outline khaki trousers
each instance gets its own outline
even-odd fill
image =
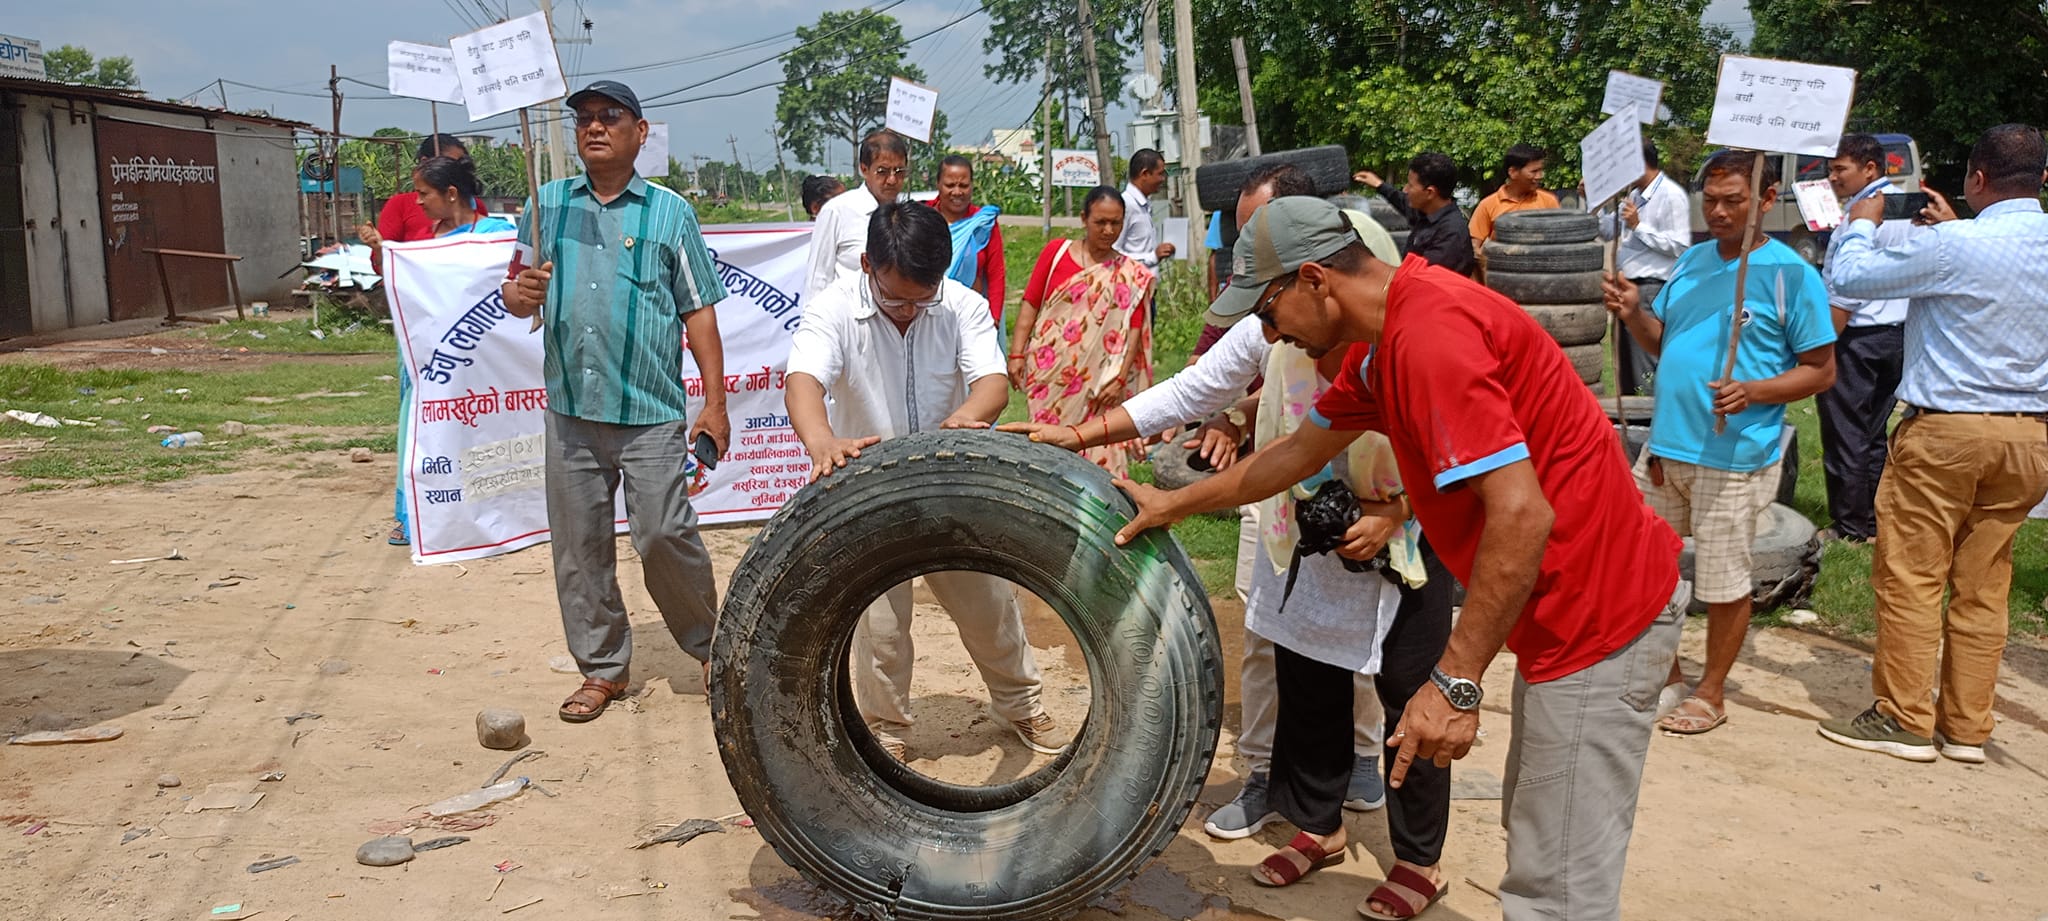
[[[2039,419],[1975,414],[1915,413],[1899,425],[1892,438],[1890,462],[1881,479],[1876,501],[1878,527],[1872,578],[1876,596],[1877,641],[1872,665],[1876,707],[1914,735],[1929,736],[1936,731],[1957,744],[1980,745],[1992,734],[1996,682],[2007,635],[2013,542],[2030,509],[2048,493],[2048,424]],[[1942,599],[1952,589],[1945,613]]]
[[[989,689],[992,709],[998,718],[1010,721],[1024,720],[1041,713],[1041,674],[1025,635],[1015,589],[1006,580],[976,572],[940,572],[922,577],[935,597],[953,619],[963,645]],[[857,627],[851,651],[855,701],[868,726],[880,739],[901,741],[896,734],[911,726],[910,693],[915,653],[911,627],[914,604],[912,583],[904,581],[871,604]]]

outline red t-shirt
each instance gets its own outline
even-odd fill
[[[1456,273],[1409,256],[1391,283],[1382,342],[1352,346],[1340,377],[1318,401],[1311,421],[1338,430],[1375,430],[1388,434],[1418,519],[1452,574],[1470,584],[1485,516],[1477,494],[1461,486],[1470,478],[1521,460],[1530,460],[1555,517],[1532,596],[1506,639],[1523,677],[1533,683],[1561,678],[1602,660],[1637,637],[1668,603],[1678,579],[1679,536],[1643,502],[1611,425],[1559,347],[1525,311],[1506,298]]]
[[[387,242],[410,242],[434,238],[434,221],[426,215],[419,203],[417,195],[408,190],[389,196],[380,212],[376,226],[379,235]],[[381,273],[381,248],[372,252],[372,269]],[[489,215],[479,199],[473,205],[478,217]]]
[[[999,223],[991,226],[989,240],[977,257],[977,276],[986,282],[986,296],[994,319],[1000,329],[1002,321],[1006,280],[1006,266],[1004,256],[1004,247]],[[969,203],[967,213],[970,217],[979,208]],[[938,202],[934,199],[925,203],[938,210]]]

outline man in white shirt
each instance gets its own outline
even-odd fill
[[[1653,141],[1645,138],[1642,146],[1646,167],[1644,176],[1623,202],[1618,215],[1604,220],[1601,229],[1602,240],[1613,240],[1618,232],[1622,238],[1617,251],[1616,270],[1641,290],[1644,304],[1651,303],[1670,277],[1678,259],[1691,244],[1690,211],[1686,190],[1662,171],[1660,154]],[[1641,350],[1626,334],[1618,339],[1618,377],[1621,393],[1648,393],[1657,358]]]
[[[1870,543],[1876,536],[1875,496],[1888,458],[1888,429],[1904,367],[1904,324],[1910,302],[1905,298],[1861,299],[1840,294],[1831,276],[1841,235],[1831,239],[1823,274],[1838,335],[1836,350],[1837,381],[1832,388],[1817,395],[1829,511],[1833,522],[1825,536],[1854,543]],[[1847,134],[1840,140],[1836,156],[1828,166],[1828,182],[1847,208],[1875,195],[1903,193],[1888,178],[1883,144],[1869,134]],[[1886,221],[1875,229],[1879,247],[1899,246],[1914,229],[1909,221]]]
[[[1176,250],[1172,243],[1158,241],[1150,210],[1150,200],[1166,182],[1164,159],[1158,150],[1146,148],[1135,152],[1128,161],[1129,181],[1122,195],[1125,208],[1124,228],[1114,247],[1117,251],[1155,270],[1160,262],[1172,256]]]
[[[940,429],[985,428],[1006,408],[1008,392],[1004,358],[985,299],[946,276],[951,260],[950,229],[937,210],[910,202],[881,204],[870,219],[858,273],[838,280],[807,302],[788,357],[786,405],[792,426],[813,460],[812,480],[826,476],[884,438]],[[1057,755],[1071,739],[1041,707],[1041,676],[1026,637],[1014,588],[1002,579],[975,572],[941,572],[923,578],[953,619],[963,644],[989,688],[993,712],[1035,752]],[[910,628],[913,609],[912,585],[905,581],[871,605],[857,629],[852,648],[855,702],[884,750],[904,761],[907,747],[900,734],[910,727],[909,696],[915,656]]]
[[[903,137],[885,129],[869,133],[861,142],[857,161],[863,185],[834,196],[817,211],[803,295],[804,304],[841,278],[862,274],[861,255],[865,248],[870,217],[880,205],[896,201],[907,173],[909,149]]]

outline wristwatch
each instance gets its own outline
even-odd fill
[[[1244,411],[1233,404],[1222,412],[1222,418],[1243,432],[1246,426],[1248,419]]]
[[[1451,705],[1458,710],[1468,712],[1477,710],[1483,699],[1483,690],[1479,684],[1471,680],[1463,678],[1453,678],[1447,675],[1438,668],[1433,667],[1430,676],[1431,680],[1440,690]]]

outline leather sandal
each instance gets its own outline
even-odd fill
[[[1380,921],[1402,921],[1418,916],[1444,895],[1446,888],[1432,882],[1421,872],[1407,863],[1397,862],[1388,873],[1385,881],[1371,892],[1366,901],[1360,902],[1356,909],[1363,917]],[[1371,903],[1376,901],[1390,907],[1391,911],[1384,913],[1372,910]]]
[[[558,710],[559,718],[568,723],[584,723],[595,719],[606,709],[611,701],[624,696],[629,682],[623,680],[615,682],[597,678],[586,678],[582,685],[564,701]],[[588,708],[584,710],[571,710],[571,705]]]
[[[1267,857],[1251,874],[1254,881],[1263,886],[1275,888],[1291,885],[1316,870],[1342,863],[1345,858],[1344,848],[1340,847],[1334,851],[1327,851],[1307,832],[1299,832],[1285,848]],[[1285,850],[1294,850],[1309,861],[1305,869],[1285,857]]]

